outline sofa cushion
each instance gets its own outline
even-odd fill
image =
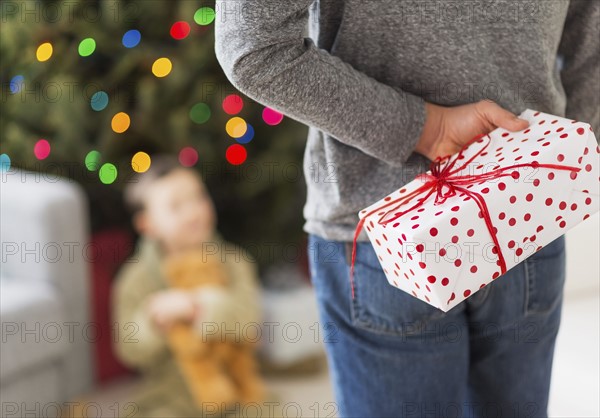
[[[43,364],[38,364],[35,369],[26,373],[11,376],[6,385],[0,386],[2,402],[0,402],[0,416],[4,418],[19,418],[32,417],[59,418],[63,412],[67,412],[69,405],[62,402],[67,400],[64,396],[63,390],[64,382],[64,374],[62,364],[53,362],[48,362]],[[98,416],[92,412],[89,417]],[[93,406],[90,412],[94,411]]]
[[[6,380],[29,369],[38,367],[41,363],[53,360],[67,352],[68,345],[76,332],[82,332],[82,324],[69,323],[62,307],[63,302],[50,282],[36,280],[9,278],[3,277],[0,281],[0,313],[2,334],[2,350],[0,350],[0,377],[2,384],[6,384]]]

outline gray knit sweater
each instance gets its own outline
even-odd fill
[[[486,98],[517,114],[529,108],[590,123],[595,132],[600,132],[600,0],[509,0],[500,2],[441,0],[413,1],[385,0],[224,0],[216,2],[215,49],[217,59],[234,87],[250,98],[310,127],[303,161],[307,192],[304,230],[331,240],[348,241],[352,239],[360,210],[413,179],[416,174],[428,169],[429,159],[413,151],[424,124],[426,101],[447,106],[471,103]],[[358,240],[368,240],[364,230]]]

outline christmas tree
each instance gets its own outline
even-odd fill
[[[276,248],[302,248],[304,235],[301,229],[305,186],[301,163],[306,135],[306,127],[246,98],[232,87],[222,72],[214,54],[214,2],[154,0],[150,1],[8,2],[2,4],[0,80],[2,84],[2,110],[0,120],[0,151],[3,167],[18,167],[50,175],[63,175],[78,181],[89,194],[93,230],[116,225],[129,225],[129,216],[122,203],[121,194],[124,185],[134,178],[135,172],[147,169],[153,155],[164,152],[178,155],[182,165],[194,167],[202,174],[215,201],[219,218],[218,228],[226,239],[247,247],[263,267],[274,262],[290,261],[290,250],[286,255]]]

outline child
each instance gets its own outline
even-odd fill
[[[122,408],[127,416],[196,417],[204,414],[196,405],[167,343],[166,334],[174,323],[183,321],[192,324],[195,330],[208,322],[224,327],[227,333],[235,332],[240,339],[248,332],[244,325],[260,323],[261,317],[259,288],[256,269],[249,256],[238,247],[225,241],[215,229],[216,215],[212,201],[198,173],[191,169],[182,167],[174,157],[158,156],[153,159],[150,169],[129,184],[125,192],[126,201],[133,211],[133,223],[140,236],[135,253],[124,265],[118,275],[113,290],[113,313],[120,332],[114,340],[116,354],[123,363],[139,371],[143,377],[142,387],[135,402]],[[219,250],[231,283],[226,290],[200,288],[194,292],[170,288],[161,271],[161,264],[165,257],[203,246]]]

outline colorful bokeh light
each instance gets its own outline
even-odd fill
[[[229,94],[223,101],[222,105],[224,112],[230,115],[235,115],[239,113],[243,108],[244,103],[242,99],[239,95],[235,94]]]
[[[39,139],[34,146],[34,150],[33,151],[35,156],[38,160],[42,160],[48,157],[50,153],[51,149],[49,142],[45,139]]]
[[[94,39],[92,38],[84,38],[80,43],[78,48],[78,52],[80,56],[85,57],[89,56],[95,51],[96,47],[96,43]]]
[[[7,154],[3,153],[4,154],[0,154],[0,172],[5,172],[9,170],[11,165],[11,160],[9,156]]]
[[[178,157],[180,164],[186,167],[192,167],[197,163],[198,159],[198,153],[194,148],[190,147],[185,147],[180,150]]]
[[[204,103],[197,103],[191,108],[189,113],[190,119],[194,122],[198,124],[202,124],[208,121],[211,115],[210,109],[208,105]]]
[[[153,63],[152,68],[152,72],[155,76],[160,78],[165,77],[171,72],[172,68],[172,62],[167,58],[163,57],[158,59]]]
[[[195,12],[194,17],[194,21],[199,25],[203,26],[208,25],[214,21],[215,17],[215,12],[213,8],[209,7],[201,7]]]
[[[141,40],[141,33],[137,30],[133,29],[128,31],[123,35],[122,40],[122,44],[127,48],[133,48],[137,46],[140,42]]]
[[[283,114],[280,113],[271,108],[265,107],[262,113],[262,117],[265,123],[272,126],[278,125],[283,119]]]
[[[116,133],[121,133],[126,132],[130,125],[130,118],[128,114],[124,112],[119,112],[113,116],[111,123],[112,130]]]
[[[143,173],[147,171],[150,167],[151,163],[151,159],[149,155],[145,152],[139,151],[132,157],[131,164],[133,170],[138,173]]]
[[[99,174],[99,178],[102,183],[107,184],[112,184],[116,179],[118,174],[117,169],[115,165],[111,163],[105,163],[100,167]]]
[[[87,153],[85,158],[84,161],[86,168],[90,171],[95,171],[99,169],[101,155],[99,151],[95,150],[92,150]]]
[[[233,165],[239,165],[245,162],[247,155],[246,149],[241,145],[237,144],[233,144],[228,147],[226,151],[226,158],[229,163]]]
[[[247,125],[247,129],[244,135],[236,139],[237,142],[243,144],[249,143],[253,138],[254,136],[254,128],[248,122]]]
[[[11,94],[15,94],[19,92],[23,86],[24,82],[24,77],[21,75],[17,75],[12,78],[9,83],[9,87]]]
[[[39,45],[36,51],[36,57],[38,61],[43,62],[47,61],[52,56],[53,52],[53,47],[51,43],[47,42],[46,42]]]
[[[176,22],[172,25],[170,30],[170,34],[173,39],[180,40],[184,39],[189,35],[190,31],[190,26],[187,22],[183,21],[179,21],[177,22]]]
[[[91,108],[96,111],[100,111],[106,108],[108,104],[109,100],[109,98],[107,93],[103,91],[99,91],[95,93],[91,96],[90,102]]]
[[[225,127],[227,134],[233,138],[240,138],[246,133],[247,129],[247,125],[244,119],[240,117],[233,117],[227,122]]]

